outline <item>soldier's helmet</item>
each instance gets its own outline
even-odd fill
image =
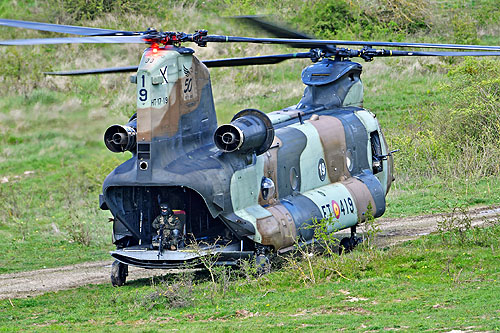
[[[160,205],[161,215],[165,216],[169,216],[173,215],[173,213],[169,206],[165,203],[161,203]]]

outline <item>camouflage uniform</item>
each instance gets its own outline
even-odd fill
[[[173,245],[177,250],[179,240],[182,238],[183,228],[183,224],[177,216],[172,214],[170,217],[164,216],[160,214],[160,215],[156,217],[152,224],[153,228],[157,230],[158,236],[160,233],[160,227],[163,223],[165,225],[163,231],[164,238],[163,248],[169,248]]]

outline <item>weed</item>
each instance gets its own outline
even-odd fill
[[[296,239],[294,246],[294,250],[290,253],[288,253],[282,257],[286,262],[289,269],[296,272],[300,281],[304,282],[304,285],[315,284],[317,282],[315,270],[313,268],[313,263],[314,259],[317,254],[315,250],[314,246],[306,243],[300,243]]]
[[[140,296],[136,302],[137,306],[151,310],[156,307],[171,308],[181,308],[191,306],[194,300],[193,293],[193,274],[179,274],[177,281],[173,282],[162,280],[158,283],[155,283],[153,278],[152,283],[153,291],[144,295]]]
[[[449,243],[458,242],[459,245],[464,245],[468,240],[468,233],[472,227],[472,220],[468,212],[468,208],[461,206],[463,207],[454,207],[452,213],[447,216],[444,216],[437,224],[437,230],[440,235],[443,242],[449,244]]]
[[[224,298],[229,290],[232,282],[236,276],[235,275],[231,266],[220,265],[213,268],[214,274],[215,278],[216,276],[216,281],[219,288],[218,288],[222,294],[222,298]]]
[[[83,219],[86,218],[74,212],[71,216],[71,220],[69,224],[65,228],[65,229],[69,236],[71,242],[75,242],[82,245],[86,246],[90,246],[92,240],[92,236],[89,224]]]
[[[254,281],[258,276],[258,269],[256,265],[255,260],[251,259],[247,259],[245,260],[241,260],[239,263],[239,272],[247,284],[248,284]]]
[[[463,206],[453,208],[451,213],[443,216],[437,223],[437,229],[443,244],[450,246],[451,245],[456,245],[460,247],[467,247],[474,246],[489,247],[493,245],[492,243],[498,236],[498,232],[497,228],[493,228],[494,225],[500,223],[500,221],[487,222],[483,227],[474,227],[472,219],[467,208]]]
[[[376,237],[381,231],[378,221],[374,217],[372,211],[373,207],[370,201],[367,207],[364,224],[365,232],[365,236],[362,245],[365,249],[370,250],[370,251],[374,249],[374,245]]]
[[[334,234],[336,230],[332,230],[334,224],[333,219],[333,215],[331,215],[326,218],[324,218],[318,221],[315,217],[313,223],[310,227],[314,229],[314,239],[318,241],[319,245],[331,256],[335,256],[335,249],[337,249],[339,245],[339,240]]]
[[[210,298],[213,305],[215,302],[215,298],[218,292],[218,281],[221,280],[219,277],[220,274],[226,274],[225,270],[218,269],[218,263],[221,252],[216,251],[217,247],[218,247],[217,243],[220,239],[218,238],[212,243],[197,241],[193,235],[189,245],[189,247],[198,255],[198,259],[201,263],[204,269],[209,272],[211,287]],[[221,278],[224,282],[225,278]],[[225,290],[225,287],[222,288]]]

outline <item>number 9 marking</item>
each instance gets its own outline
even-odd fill
[[[145,101],[147,100],[147,90],[145,89],[140,89],[139,92],[139,100],[144,102]]]

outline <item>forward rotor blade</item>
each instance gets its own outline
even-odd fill
[[[29,45],[62,44],[70,44],[81,43],[85,44],[87,43],[96,44],[100,43],[104,44],[127,43],[144,43],[143,36],[97,36],[95,37],[72,37],[50,38],[30,39],[8,40],[0,41],[0,45]]]
[[[207,42],[240,42],[266,44],[297,44],[293,47],[314,48],[321,48],[332,45],[345,45],[368,46],[372,47],[379,46],[383,46],[409,48],[437,48],[446,49],[469,50],[483,50],[500,51],[500,46],[463,45],[459,44],[442,44],[420,43],[383,42],[367,41],[355,41],[333,40],[315,40],[293,39],[265,38],[239,37],[229,36],[208,35],[202,39]]]
[[[137,72],[139,66],[128,66],[124,67],[104,68],[99,69],[77,70],[67,71],[45,72],[43,73],[46,75],[69,76],[73,76],[93,74],[103,74],[120,73],[133,72]]]
[[[305,53],[282,54],[278,55],[260,56],[252,57],[232,58],[226,59],[208,60],[202,61],[206,66],[210,68],[217,67],[234,67],[238,66],[259,65],[274,64],[279,63],[288,59],[299,58],[311,58],[312,54],[309,52],[303,52]]]
[[[45,23],[39,22],[25,21],[5,19],[0,19],[0,25],[20,28],[24,28],[36,30],[55,32],[73,34],[83,35],[90,36],[124,36],[137,35],[138,33],[134,32],[96,28],[76,26]]]

